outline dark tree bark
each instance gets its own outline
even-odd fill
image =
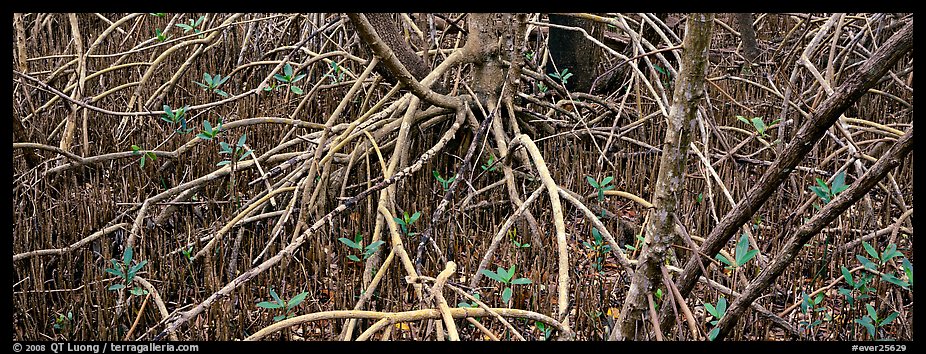
[[[687,153],[691,138],[691,130],[696,124],[698,106],[704,95],[704,87],[714,14],[691,14],[687,22],[683,44],[682,63],[673,96],[660,163],[659,173],[655,184],[653,201],[654,207],[649,216],[650,221],[645,228],[646,240],[616,325],[612,330],[609,339],[614,340],[636,339],[637,329],[643,326],[642,316],[648,304],[647,298],[662,281],[661,267],[664,263],[666,254],[675,236],[674,231],[676,224],[675,217],[679,195],[684,185],[687,166]]]
[[[430,72],[429,67],[420,56],[418,56],[405,39],[393,18],[394,14],[386,13],[365,13],[366,17],[384,43],[391,48],[395,55],[413,77],[420,81]],[[397,79],[393,73],[381,66],[376,70],[388,80],[393,83],[397,82]],[[363,38],[365,43],[369,43],[371,38]]]
[[[753,18],[752,13],[735,13],[734,16],[737,28],[740,34],[741,44],[741,53],[746,60],[751,63],[758,57],[759,51],[755,31],[753,25]]]
[[[797,164],[801,162],[806,155],[846,109],[857,101],[913,46],[913,19],[887,41],[848,78],[814,113],[801,127],[779,157],[766,171],[747,193],[745,197],[724,216],[710,233],[696,254],[690,258],[676,284],[683,296],[688,296],[701,273],[701,269],[711,264],[701,264],[700,255],[716,255],[740,227],[750,219],[753,215],[787,177]],[[665,331],[673,327],[674,321],[670,311],[663,310],[661,316],[661,325]]]
[[[561,28],[551,27],[549,33],[549,44],[548,48],[552,61],[548,63],[545,69],[548,73],[561,72],[565,69],[574,74],[567,81],[566,88],[573,91],[589,92],[593,82],[599,73],[598,68],[601,56],[601,48],[589,40],[580,31],[566,30]],[[603,24],[566,15],[549,14],[550,23],[560,25],[581,28],[597,39],[602,40],[605,27]]]

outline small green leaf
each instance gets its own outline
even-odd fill
[[[764,134],[767,127],[766,126],[762,118],[763,117],[756,117],[752,118],[752,125],[755,127],[756,131],[760,133],[760,134]]]
[[[709,303],[705,303],[704,305],[709,314],[716,318],[719,318],[720,316],[717,311],[715,307],[711,304]]]
[[[409,223],[409,225],[416,222],[420,217],[421,216],[421,212],[420,211],[416,211],[409,219],[408,225]]]
[[[360,245],[353,241],[347,238],[343,237],[342,237],[337,240],[352,248],[357,249],[361,249]]]
[[[717,302],[716,310],[719,315],[718,318],[722,317],[724,315],[727,308],[727,301],[724,297],[720,297]]]
[[[294,83],[302,79],[307,75],[304,74],[299,74],[301,75],[297,75],[290,80],[290,83]],[[342,76],[343,78],[343,75]]]
[[[842,273],[843,277],[846,281],[848,285],[853,286],[855,285],[855,282],[850,271],[845,267],[841,265],[840,269]]]
[[[144,289],[139,287],[136,287],[130,290],[131,295],[140,296],[148,294],[148,291]]]
[[[247,139],[247,135],[245,134],[243,134],[239,139],[237,143],[238,148],[239,147],[243,147],[245,144]]]
[[[909,284],[900,279],[896,278],[893,274],[888,274],[886,273],[881,275],[881,279],[892,284],[905,288],[909,287]]]
[[[304,92],[300,87],[292,85],[290,85],[290,90],[294,93],[300,95],[302,95]]]
[[[286,315],[278,315],[273,317],[273,321],[276,322],[280,321],[284,319],[286,319]]]
[[[281,308],[284,303],[285,303],[280,297],[274,290],[272,287],[269,290],[269,292],[272,297],[275,301],[276,303],[280,304]]]
[[[147,264],[147,260],[145,260],[133,266],[128,270],[126,278],[128,282],[132,281],[135,275],[143,266]]]
[[[873,306],[869,304],[865,304],[866,310],[868,314],[868,318],[869,316],[874,322],[878,322],[878,318],[877,313]]]
[[[127,266],[130,264],[133,257],[133,251],[131,246],[127,246],[124,251],[123,258],[123,264]]]
[[[593,187],[597,189],[601,188],[599,186],[599,185],[595,179],[590,176],[586,176],[587,182]]]
[[[355,255],[348,255],[347,258],[355,262],[359,262],[361,261],[360,258]]]
[[[499,277],[500,277],[502,282],[507,283],[510,281],[512,275],[510,274],[509,274],[508,270],[503,267],[499,266],[497,269],[497,273]]]
[[[120,283],[121,284],[115,284],[110,286],[107,290],[113,291],[118,290],[125,288],[125,285]]]
[[[297,306],[303,301],[304,301],[306,297],[308,294],[308,292],[303,292],[299,294],[290,299],[290,300],[286,305],[286,309],[288,310],[293,308]]]
[[[512,296],[512,290],[510,287],[506,287],[503,291],[502,297],[502,301],[503,303],[507,303]]]
[[[899,256],[903,256],[902,255],[901,253],[897,251],[897,245],[893,243],[892,243],[887,246],[887,248],[882,253],[881,258],[881,262],[884,263],[895,257]]]
[[[826,203],[830,202],[829,201],[829,196],[826,191],[822,190],[820,187],[814,186],[810,186],[809,189]]]
[[[856,257],[864,267],[868,269],[873,270],[877,269],[877,265],[861,255],[856,255]]]
[[[865,327],[868,332],[870,336],[874,336],[876,331],[875,326],[871,323],[871,319],[866,316],[860,319],[856,319],[854,320],[855,322],[860,324]]]
[[[836,175],[831,185],[832,192],[835,195],[843,191],[849,187],[845,185],[845,171],[843,170]]]
[[[879,325],[879,327],[882,327],[887,325],[895,319],[899,314],[899,312],[894,311],[883,319]]]
[[[614,178],[613,176],[608,176],[603,179],[600,184],[601,186],[605,186],[609,184]]]
[[[293,74],[293,70],[292,66],[288,63],[286,63],[284,67],[284,74],[287,78],[291,78]]]
[[[122,278],[125,278],[125,276],[123,272],[121,270],[112,268],[108,268],[104,269],[104,272],[109,273]]]
[[[496,281],[504,283],[504,280],[496,273],[492,271],[487,269],[484,269],[480,272],[484,275]]]
[[[722,254],[718,254],[715,256],[715,260],[716,259],[730,267],[735,267],[734,262],[727,259],[726,256],[720,255]]]
[[[520,285],[531,284],[532,282],[530,279],[526,278],[518,278],[511,281],[512,286],[513,285]]]
[[[366,250],[370,251],[374,251],[378,249],[381,245],[385,244],[385,241],[380,240],[375,242],[374,242],[367,246],[366,245]]]
[[[288,78],[280,74],[274,74],[274,78],[278,80],[279,81],[284,82],[288,82]],[[272,88],[271,89],[272,91]]]
[[[880,259],[878,252],[874,249],[875,248],[866,241],[863,241],[863,246],[866,251],[870,256],[872,258],[878,260]]]
[[[708,339],[711,341],[713,341],[719,333],[719,328],[715,327],[708,333]]]
[[[902,266],[907,277],[907,282],[911,285],[913,285],[913,267],[912,265],[906,257],[902,261]]]

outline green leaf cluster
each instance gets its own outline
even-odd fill
[[[224,142],[220,142],[220,149],[219,154],[226,154],[230,155],[230,159],[219,162],[216,166],[222,166],[226,165],[230,163],[234,160],[240,161],[244,159],[249,156],[253,151],[249,149],[246,150],[244,146],[248,135],[244,134],[238,139],[238,141],[234,147],[234,148],[228,144]]]
[[[554,327],[545,325],[544,323],[539,321],[535,321],[535,326],[542,332],[545,341],[549,341],[550,336],[551,337]]]
[[[308,294],[308,292],[303,292],[298,294],[287,301],[282,300],[278,294],[270,287],[269,292],[274,301],[264,301],[257,303],[257,306],[262,308],[274,310],[275,309],[282,309],[282,314],[278,315],[273,318],[274,322],[294,317],[294,308],[303,302]]]
[[[812,297],[807,294],[802,292],[802,300],[800,306],[801,312],[804,314],[811,314],[821,312],[827,309],[824,307],[817,307],[824,300],[824,295],[822,292],[813,297]],[[808,328],[812,328],[823,322],[818,319],[813,321],[805,320],[799,321],[799,325]]]
[[[202,33],[198,27],[204,22],[205,16],[200,16],[197,20],[189,19],[187,23],[180,23],[174,25],[183,29],[185,33],[192,31],[197,34]]]
[[[207,140],[211,140],[217,136],[221,132],[222,128],[222,121],[221,117],[218,123],[214,128],[211,123],[207,120],[203,120],[203,127],[202,132],[196,135],[199,139]]]
[[[55,319],[53,326],[54,330],[59,331],[64,329],[72,325],[73,319],[73,315],[71,311],[68,311],[66,316],[62,314],[58,313]]]
[[[515,273],[516,265],[512,265],[508,270],[498,265],[496,273],[488,269],[483,269],[481,273],[486,276],[506,286],[503,291],[502,296],[502,302],[507,303],[513,294],[511,287],[513,285],[523,285],[532,283],[530,279],[526,278],[516,278],[512,279]]]
[[[149,262],[146,260],[133,265],[133,251],[131,246],[127,246],[124,251],[121,261],[114,259],[110,260],[113,266],[112,268],[105,268],[104,272],[112,274],[121,278],[121,283],[111,285],[107,290],[116,291],[123,289],[131,285],[138,271]],[[147,294],[148,291],[140,287],[135,287],[130,290],[130,294],[138,296]]]
[[[441,185],[445,193],[449,189],[449,185],[456,179],[456,175],[446,179],[445,180],[437,170],[433,170],[433,175],[435,178]]]
[[[568,69],[564,68],[561,72],[557,73],[556,72],[547,74],[552,78],[557,79],[561,81],[563,85],[567,85],[568,79],[574,74],[568,72]]]
[[[288,63],[283,67],[283,74],[275,74],[274,78],[280,82],[282,87],[284,85],[289,87],[290,91],[296,94],[302,95],[305,92],[299,87],[293,84],[297,82],[305,77],[307,75],[303,74],[295,75],[293,67]],[[268,91],[276,89],[277,85],[272,86],[264,89]]]
[[[408,212],[403,212],[403,218],[394,217],[393,221],[394,220],[400,227],[403,235],[407,236],[411,236],[415,234],[414,232],[409,232],[411,225],[418,221],[421,215],[420,210],[409,216]]]
[[[167,28],[163,33],[159,28],[155,28],[155,37],[156,41],[160,42],[164,42],[168,39],[171,37],[166,35]]]
[[[208,73],[203,73],[203,82],[193,82],[208,91],[216,93],[223,97],[229,97],[228,93],[218,88],[221,85],[227,81],[230,77],[223,77],[219,74],[216,74],[213,76]]]
[[[342,237],[337,240],[352,249],[363,251],[362,259],[365,260],[372,256],[385,242],[381,240],[372,243],[366,246],[363,245],[363,238],[362,234],[358,233],[355,236],[354,240]],[[355,255],[348,255],[347,258],[355,262],[360,262],[361,258]]]
[[[845,171],[840,171],[834,178],[832,183],[829,187],[824,180],[820,178],[815,179],[817,186],[811,186],[808,188],[824,201],[824,204],[828,203],[840,193],[846,190],[849,186],[845,182]],[[820,209],[819,205],[814,207]]]
[[[865,268],[872,270],[876,270],[897,256],[902,258],[902,267],[906,276],[907,282],[890,273],[882,273],[881,278],[882,280],[904,288],[908,288],[912,285],[913,277],[913,269],[912,265],[902,252],[897,250],[897,245],[893,243],[889,244],[884,251],[879,253],[873,246],[866,241],[863,241],[863,247],[871,259],[867,258],[862,255],[856,255],[856,257]]]
[[[328,73],[324,74],[322,78],[327,77],[331,79],[332,83],[339,83],[344,81],[344,70],[337,62],[331,61],[329,64],[330,69]]]
[[[868,287],[868,283],[873,279],[871,275],[863,275],[855,279],[851,273],[845,266],[840,267],[844,279],[851,288],[846,288],[840,287],[837,291],[845,297],[850,306],[854,306],[855,301],[862,301],[868,299],[873,289]],[[853,295],[857,293],[859,295]]]
[[[488,158],[486,163],[480,166],[481,167],[483,171],[493,172],[497,169],[495,157],[493,154],[490,154]]]
[[[715,319],[710,322],[711,325],[716,326],[719,321],[725,314],[727,307],[727,301],[724,297],[720,297],[717,302],[716,306],[709,303],[704,304],[705,308],[710,315]],[[708,334],[708,339],[712,341],[714,340],[719,332],[719,327],[714,327]]]
[[[478,308],[478,304],[475,301],[471,302],[462,301],[457,304],[457,307],[462,308]],[[481,299],[480,294],[476,293],[473,293],[472,296],[476,299],[481,301]]]
[[[142,151],[141,147],[135,145],[131,145],[132,153],[134,155],[141,155],[139,162],[141,168],[144,168],[146,159],[150,159],[153,163],[157,158],[154,152],[148,151]]]
[[[615,188],[615,185],[608,185],[614,180],[613,176],[608,176],[601,180],[600,182],[590,176],[586,176],[587,182],[594,188],[595,188],[598,194],[597,199],[600,202],[604,200],[604,192]]]
[[[743,122],[748,125],[751,125],[760,136],[764,137],[768,137],[767,131],[769,126],[777,124],[781,119],[777,119],[768,124],[767,126],[762,117],[755,117],[748,119],[743,116],[735,116],[738,120]]]
[[[590,250],[594,252],[594,256],[595,260],[593,264],[596,270],[601,271],[603,267],[603,261],[605,256],[611,251],[611,247],[603,238],[600,232],[597,228],[592,228],[591,232],[593,239],[592,244],[587,241],[582,241],[583,245]]]
[[[871,337],[876,337],[877,329],[886,326],[896,319],[899,313],[895,311],[892,312],[883,318],[879,318],[877,312],[873,306],[869,304],[865,304],[867,315],[866,315],[859,319],[853,320],[865,328]]]
[[[168,105],[163,105],[163,109],[165,113],[161,118],[163,120],[173,125],[180,124],[180,127],[176,129],[177,132],[183,134],[191,132],[193,129],[188,127],[187,119],[186,118],[186,114],[189,110],[189,106],[187,105],[181,108],[174,110]]]
[[[758,250],[749,250],[749,244],[748,237],[744,232],[736,245],[734,259],[732,260],[720,254],[716,254],[715,258],[727,265],[726,268],[731,270],[739,268],[746,264],[746,263],[757,255]]]

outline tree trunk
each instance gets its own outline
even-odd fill
[[[645,325],[641,318],[647,306],[647,298],[662,281],[661,266],[664,262],[666,253],[673,240],[676,221],[674,216],[677,208],[677,197],[683,188],[687,166],[687,155],[691,131],[696,123],[698,106],[704,95],[704,87],[714,14],[699,14],[689,14],[683,45],[682,62],[673,96],[673,101],[670,111],[653,201],[654,208],[649,216],[649,221],[645,229],[646,240],[626,298],[616,325],[611,332],[609,340],[636,339],[637,328]]]
[[[758,57],[759,53],[755,31],[753,25],[753,18],[752,13],[735,13],[734,16],[737,28],[740,34],[741,44],[741,52],[744,58],[751,64]]]
[[[552,62],[547,63],[546,72],[550,73],[561,72],[565,69],[574,74],[567,81],[566,88],[571,91],[589,92],[598,72],[598,66],[601,56],[601,48],[585,37],[581,32],[559,28],[551,27],[549,33],[549,51]],[[603,24],[566,15],[549,14],[550,23],[560,25],[581,28],[597,39],[602,40],[605,27]]]

